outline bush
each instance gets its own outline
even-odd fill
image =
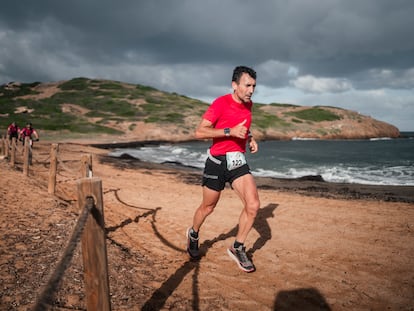
[[[308,108],[310,109],[306,109],[298,111],[291,112],[287,112],[286,115],[292,116],[303,120],[316,122],[327,121],[332,121],[339,120],[342,118],[341,117],[330,111],[320,108]]]
[[[84,78],[80,77],[81,78],[75,78],[66,82],[62,83],[59,87],[60,89],[65,90],[83,90],[88,88],[88,83],[89,79]]]

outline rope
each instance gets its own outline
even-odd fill
[[[47,162],[50,158],[50,154],[44,159],[38,159],[36,155],[36,158],[33,153],[32,151],[32,156],[34,161],[37,163],[43,164],[48,163],[51,161]]]
[[[20,148],[18,143],[16,142],[15,146],[16,152],[23,154],[24,148],[24,146],[23,146]]]
[[[106,192],[104,193],[114,192],[115,197],[118,201],[119,202],[124,205],[132,208],[141,209],[143,210],[154,211],[154,209],[141,207],[135,206],[128,203],[124,201],[119,197],[118,192],[121,189],[117,188],[119,189],[110,189]]]
[[[59,158],[58,156],[57,161],[58,159],[58,164],[65,170],[68,172],[73,173],[71,174],[75,174],[79,171],[79,167],[78,170],[71,169],[64,164]]]
[[[86,203],[82,213],[79,218],[77,223],[75,227],[70,240],[61,259],[52,275],[42,293],[38,299],[35,306],[34,305],[33,311],[41,311],[45,310],[52,300],[56,289],[57,289],[66,269],[67,269],[74,254],[74,252],[79,241],[83,230],[90,212],[94,206],[94,201],[93,197],[89,196],[86,199]]]
[[[33,165],[31,165],[30,168],[31,171],[38,173],[46,173],[50,171],[46,168],[46,169],[39,168]]]

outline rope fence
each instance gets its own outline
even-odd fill
[[[48,282],[38,299],[32,311],[44,311],[47,307],[53,300],[56,288],[58,288],[61,280],[70,263],[75,251],[85,225],[89,214],[94,206],[94,202],[93,197],[87,197],[85,206],[82,213],[79,217],[74,229],[72,235],[60,261],[55,269]]]
[[[92,162],[92,154],[85,154],[81,156],[80,163],[75,169],[67,166],[63,160],[58,157],[59,144],[51,144],[50,154],[45,161],[40,162],[33,158],[32,150],[28,142],[23,149],[16,148],[16,140],[10,142],[3,137],[0,143],[0,159],[8,159],[11,167],[16,168],[16,153],[23,153],[23,173],[27,175],[30,167],[32,173],[36,173],[30,160],[34,159],[33,163],[47,165],[43,162],[50,159],[49,166],[48,193],[55,194],[56,188],[56,177],[59,169],[81,177],[77,181],[79,216],[66,247],[57,265],[39,294],[31,310],[36,311],[51,309],[55,303],[54,299],[65,274],[71,263],[79,242],[81,242],[81,251],[84,271],[83,275],[84,283],[86,310],[111,311],[111,306],[109,284],[108,261],[106,246],[107,239],[119,246],[123,245],[106,236],[109,232],[113,232],[131,222],[138,222],[140,218],[151,217],[152,228],[157,237],[170,248],[180,251],[182,250],[168,241],[155,227],[155,218],[160,208],[137,207],[126,202],[119,197],[118,189],[112,189],[117,200],[123,205],[146,211],[133,219],[128,219],[116,226],[105,228],[102,183],[99,178],[93,177]]]
[[[53,303],[53,299],[65,272],[69,266],[79,242],[81,240],[84,271],[84,279],[87,310],[111,311],[106,244],[106,233],[104,221],[102,183],[99,178],[92,177],[92,155],[88,154],[81,157],[80,165],[76,171],[68,167],[58,158],[58,144],[52,144],[49,157],[50,161],[49,169],[48,190],[49,195],[55,193],[58,164],[65,170],[74,173],[80,173],[81,178],[77,180],[78,203],[80,212],[79,217],[67,246],[58,264],[38,298],[32,310],[34,311],[47,310]],[[16,153],[23,152],[23,174],[29,176],[29,168],[32,164],[33,153],[27,140],[22,150],[17,149],[15,137],[10,141],[3,136],[0,143],[0,159],[8,159],[12,168],[16,168]]]
[[[51,195],[55,193],[56,185],[56,177],[59,169],[70,173],[71,174],[76,175],[80,174],[81,177],[92,177],[92,159],[91,155],[84,155],[81,159],[81,165],[74,169],[67,166],[64,161],[57,156],[58,152],[58,144],[52,144],[50,154],[43,159],[39,159],[37,154],[34,158],[33,148],[27,136],[23,148],[19,148],[16,139],[9,140],[3,136],[0,145],[0,158],[7,159],[12,168],[17,168],[17,164],[22,164],[22,171],[24,175],[29,176],[31,171],[35,171],[40,172],[39,168],[35,168],[33,164],[43,164],[46,168],[49,163],[49,172],[48,191]]]

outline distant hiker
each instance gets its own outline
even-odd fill
[[[29,137],[31,141],[32,140],[34,135],[36,141],[40,140],[39,139],[39,136],[36,130],[32,127],[32,123],[28,122],[25,127],[25,128],[22,129],[19,134],[19,140],[21,140],[24,146],[25,141],[25,137]]]

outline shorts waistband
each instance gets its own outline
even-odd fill
[[[226,159],[226,156],[225,155],[215,156],[211,155],[210,150],[209,148],[207,151],[208,157],[211,161],[219,165]]]

